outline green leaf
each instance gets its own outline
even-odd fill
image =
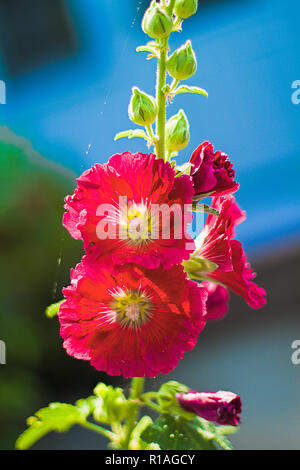
[[[157,47],[146,45],[144,46],[140,46],[136,48],[136,51],[139,52],[149,52],[150,54],[149,56],[148,54],[147,60],[151,59],[155,57],[157,58],[159,57],[158,52],[158,51]]]
[[[206,97],[208,97],[208,95],[207,91],[199,87],[193,86],[182,85],[177,88],[174,91],[170,92],[170,94],[175,95],[183,93],[189,93],[200,94]]]
[[[135,138],[135,137],[140,138],[142,138],[148,141],[151,140],[149,136],[148,137],[144,130],[140,129],[135,129],[137,130],[128,130],[121,132],[117,134],[116,135],[114,139],[115,141],[121,138],[128,137],[128,139]]]
[[[145,431],[141,434],[141,438],[148,443],[157,443],[162,450],[217,450],[213,437],[204,435],[196,419],[192,420],[187,420],[181,417],[176,417],[164,414],[154,423],[148,426]]]
[[[54,318],[58,313],[60,306],[64,301],[63,299],[62,301],[60,301],[51,305],[46,309],[45,313],[48,318]]]
[[[192,420],[188,420],[182,417],[163,414],[156,422],[151,424],[142,432],[141,437],[145,442],[158,444],[162,450],[216,450],[220,449],[228,450],[232,450],[232,445],[225,435],[234,433],[239,429],[231,426],[218,426],[213,423],[197,417]]]
[[[152,420],[149,416],[145,415],[147,416],[143,416],[133,430],[130,442],[130,450],[159,450],[159,446],[156,444],[151,443],[151,444],[147,443],[141,439],[141,435],[147,427],[153,424]]]
[[[87,414],[83,410],[72,405],[60,403],[51,403],[48,407],[40,410],[32,417],[28,418],[27,423],[29,427],[19,437],[16,442],[16,448],[20,450],[25,450],[31,447],[40,439],[49,432],[53,431],[61,433],[68,431],[72,426],[85,420]]]
[[[213,438],[218,445],[224,450],[233,450],[232,444],[227,438],[224,434],[233,434],[237,432],[239,428],[232,426],[218,426],[213,423],[208,421],[201,418],[196,418],[203,433],[205,433]]]

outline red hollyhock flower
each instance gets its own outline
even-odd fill
[[[147,270],[130,264],[112,271],[93,263],[89,257],[85,257],[81,263],[71,273],[71,286],[63,290],[66,301],[60,306],[59,317],[61,328],[61,335],[64,340],[64,347],[68,354],[78,359],[88,360],[96,369],[104,371],[111,375],[122,375],[126,377],[154,377],[161,373],[166,374],[176,367],[179,360],[183,358],[185,352],[191,350],[195,345],[199,334],[205,325],[207,292],[204,288],[187,279],[181,266],[175,266],[168,271],[161,267],[155,270]]]
[[[136,263],[152,270],[162,264],[166,269],[189,258],[189,254],[195,250],[194,240],[187,233],[187,229],[192,220],[192,213],[184,209],[186,205],[191,204],[194,192],[191,178],[186,175],[175,178],[175,173],[170,164],[156,158],[153,154],[132,154],[128,152],[121,155],[113,155],[105,165],[97,164],[82,174],[77,181],[77,188],[72,196],[67,196],[65,207],[67,211],[62,222],[74,239],[82,239],[87,253],[92,253],[96,257],[106,257],[106,261],[112,264]]]
[[[258,286],[252,281],[255,276],[248,262],[243,250],[242,245],[239,241],[233,239],[235,226],[242,222],[245,218],[245,213],[241,211],[235,202],[234,196],[229,195],[218,197],[213,199],[212,207],[220,213],[219,217],[212,215],[208,215],[204,228],[202,232],[196,241],[197,249],[196,256],[203,258],[209,262],[207,269],[199,273],[200,278],[210,281],[216,282],[230,289],[237,294],[242,296],[252,308],[257,309],[263,306],[266,302],[265,297],[266,293],[264,289]]]
[[[228,193],[232,193],[238,190],[239,184],[234,181],[235,172],[229,159],[225,153],[219,151],[215,152],[212,144],[208,142],[203,142],[193,153],[190,162],[192,165],[192,170],[191,174],[193,181],[196,196],[198,200],[202,197],[209,196],[222,195]]]
[[[195,413],[200,417],[210,421],[215,422],[221,425],[229,425],[236,426],[240,424],[241,400],[239,396],[231,392],[222,391],[214,392],[205,392],[207,391],[199,392],[191,390],[186,393],[178,393],[176,396],[178,402],[184,410]]]
[[[206,321],[218,320],[226,315],[228,311],[228,306],[229,294],[227,289],[222,286],[212,282],[208,281],[204,281],[201,285],[207,289],[208,293],[208,297],[206,306],[207,308],[207,313],[205,317]]]

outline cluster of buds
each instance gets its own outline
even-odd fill
[[[196,13],[198,8],[198,0],[157,1],[153,0],[144,15],[142,22],[142,29],[152,40],[146,45],[140,47],[136,50],[150,52],[149,58],[157,57],[159,63],[158,67],[163,71],[163,84],[158,82],[156,97],[152,96],[136,87],[133,88],[128,111],[130,120],[140,126],[145,127],[145,132],[139,129],[120,132],[115,138],[126,137],[141,137],[147,140],[148,147],[155,145],[157,157],[169,160],[188,145],[190,138],[189,123],[186,115],[182,109],[170,118],[167,123],[161,121],[158,110],[162,103],[160,99],[163,94],[163,107],[179,93],[195,93],[207,95],[205,91],[197,87],[179,86],[179,83],[192,77],[197,72],[197,60],[190,39],[169,55],[168,39],[171,33],[180,30],[182,21]],[[173,80],[171,84],[166,83],[167,72]],[[161,126],[165,127],[165,134],[161,135]],[[156,132],[151,128],[156,122]],[[160,116],[165,119],[164,113]]]

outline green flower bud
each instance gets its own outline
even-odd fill
[[[169,36],[173,29],[173,23],[171,18],[162,10],[159,7],[155,0],[154,0],[146,11],[143,18],[142,23],[142,27],[143,31],[151,37],[156,39],[161,38],[165,38]]]
[[[127,416],[128,410],[128,403],[125,397],[121,388],[115,388],[111,386],[108,386],[103,383],[99,383],[94,390],[94,393],[97,397],[94,402],[94,410],[93,414],[96,421],[102,422],[108,424],[121,421]]]
[[[142,126],[146,126],[150,125],[155,121],[158,111],[157,105],[155,100],[152,96],[147,94],[135,86],[132,90],[133,93],[131,99],[128,110],[129,118],[135,123]]]
[[[166,146],[169,151],[180,151],[188,145],[190,137],[188,120],[183,110],[180,110],[178,113],[169,119],[166,125]]]
[[[185,19],[193,15],[197,12],[198,6],[198,0],[176,0],[175,7],[175,14],[180,18]]]
[[[173,52],[173,53],[169,58],[167,62],[167,69],[170,75],[174,78],[178,80],[185,80],[189,78],[194,75],[197,69],[197,62],[195,54],[192,48],[191,41],[188,40],[185,44]]]

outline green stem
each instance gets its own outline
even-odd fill
[[[177,30],[176,29],[180,24],[181,22],[182,24],[182,20],[179,16],[178,19],[176,16],[174,23],[174,25],[173,30]]]
[[[158,405],[154,403],[150,400],[145,398],[143,401],[145,405],[154,410],[158,412],[159,413],[163,412],[161,411],[161,407]]]
[[[156,144],[157,146],[156,140],[156,136],[154,134],[153,130],[152,125],[148,125],[150,126],[146,126],[146,128],[149,138],[149,142],[154,145],[156,150],[157,150]]]
[[[175,90],[175,89],[180,81],[181,80],[175,79],[174,78],[171,84],[169,92],[170,90],[170,92],[174,90]]]
[[[172,152],[171,150],[168,150],[167,154],[166,161],[169,162],[171,158]]]
[[[158,394],[157,392],[153,391],[149,392],[143,393],[142,397],[141,397],[144,402],[145,398],[146,400],[151,399],[156,399]]]
[[[176,0],[169,0],[169,4],[167,8],[167,12],[170,16],[172,14],[174,9],[175,3]]]
[[[131,388],[129,396],[129,400],[131,400],[133,404],[129,418],[127,420],[125,428],[125,433],[124,440],[122,444],[122,450],[129,450],[129,446],[132,434],[137,421],[140,408],[141,404],[140,398],[143,392],[144,384],[144,378],[136,377],[132,379]]]
[[[167,60],[167,56],[168,38],[164,38],[166,39],[161,39],[159,43],[160,47],[160,53],[158,61],[156,94],[158,109],[158,113],[156,125],[156,134],[158,137],[158,141],[156,147],[157,158],[165,159],[165,136],[166,114],[166,96],[165,92],[166,78],[167,67],[166,64]]]
[[[95,424],[88,421],[84,421],[86,422],[81,422],[80,425],[85,428],[102,435],[106,437],[112,441],[116,440],[116,435],[110,431],[105,429],[100,426]]]

